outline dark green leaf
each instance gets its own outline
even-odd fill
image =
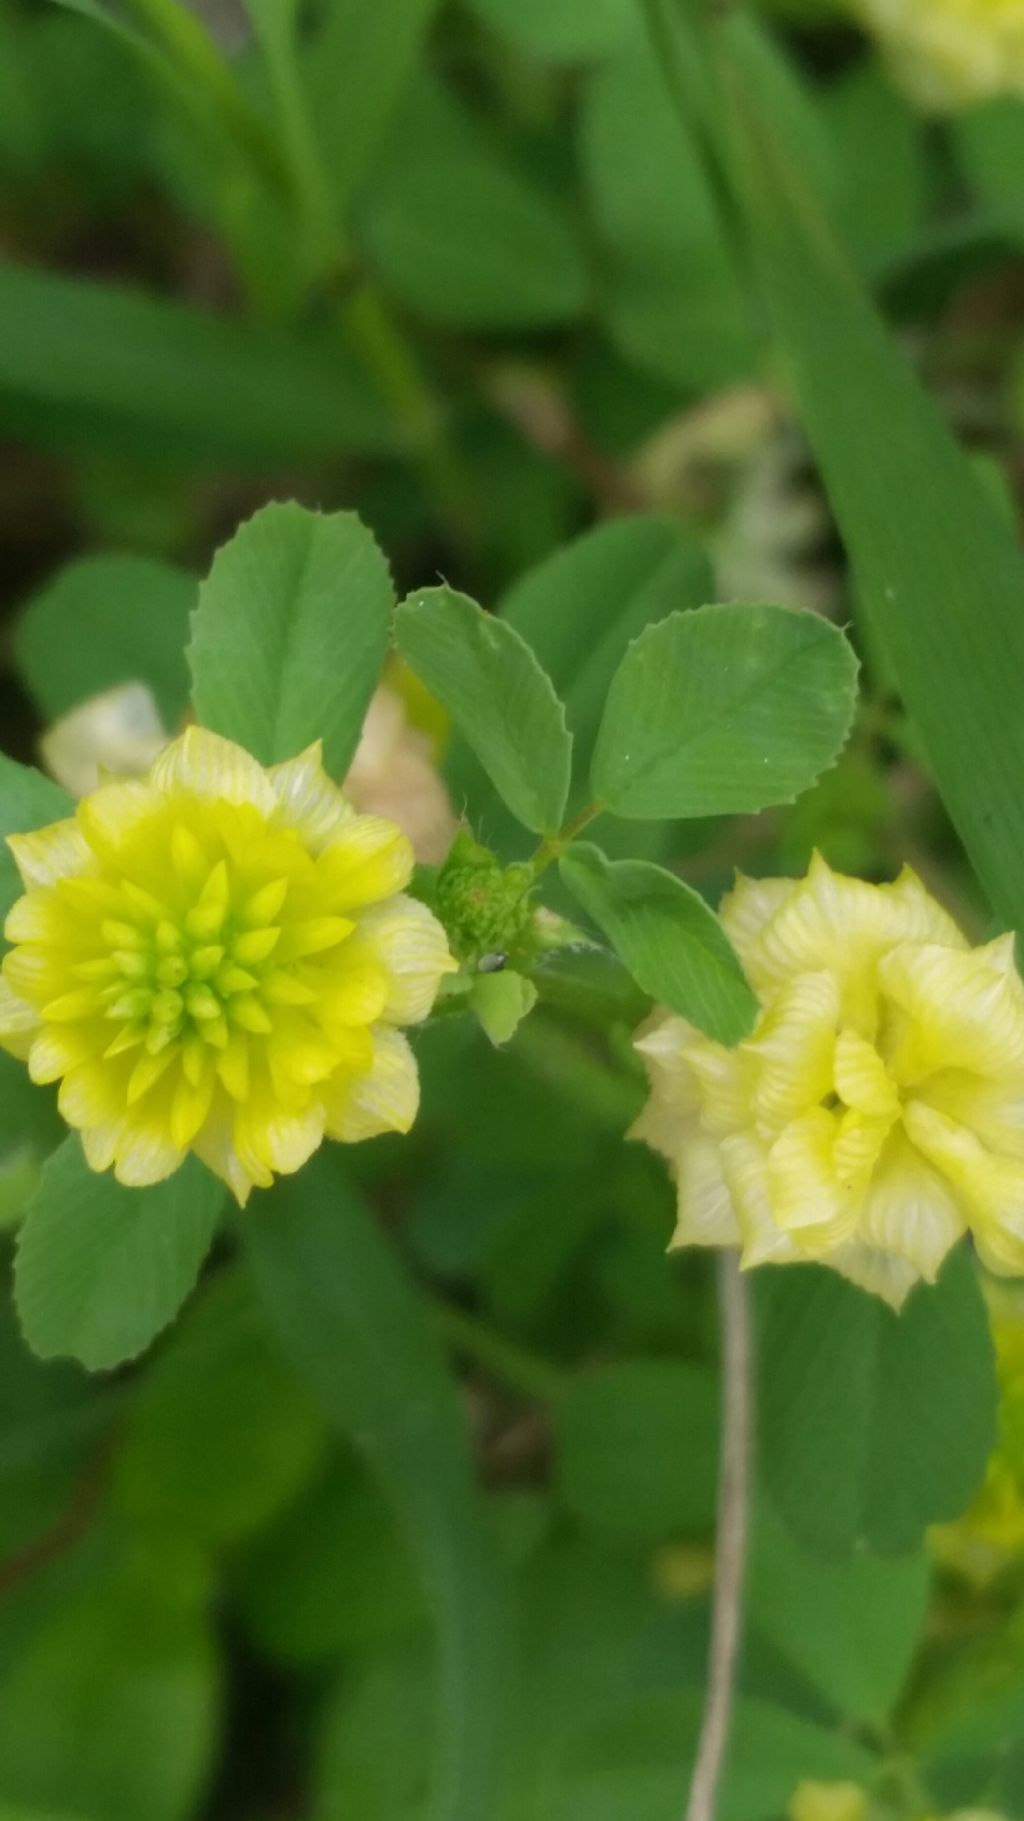
[[[594,754],[591,777],[596,800],[624,817],[653,819],[751,811],[793,799],[835,761],[847,737],[855,707],[857,664],[848,642],[836,628],[815,614],[775,606],[732,604],[674,614],[640,635],[630,647],[612,683]]]
[[[570,782],[572,741],[566,727],[565,712],[546,673],[524,640],[509,626],[487,614],[465,596],[445,587],[420,591],[400,604],[396,618],[396,642],[403,657],[446,709],[508,807],[525,827],[540,833],[556,832],[563,816]]]
[[[560,323],[580,315],[587,303],[588,277],[576,226],[534,177],[491,148],[469,114],[439,88],[422,85],[402,110],[379,163],[361,195],[356,224],[361,247],[386,282],[409,307],[439,322],[456,327],[511,329]]]
[[[130,680],[142,680],[152,689],[168,729],[172,729],[184,714],[188,700],[188,673],[185,658],[189,615],[195,604],[197,583],[187,572],[155,560],[123,556],[89,556],[70,563],[28,600],[17,622],[14,645],[17,666],[45,717],[54,720],[87,698]]]
[[[260,467],[333,455],[354,449],[391,447],[394,439],[391,424],[362,377],[336,348],[327,351],[277,331],[261,330],[129,290],[4,265],[0,267],[0,423],[11,435],[30,441],[196,464]]]
[[[561,1756],[544,1813],[546,1821],[641,1821],[676,1821],[694,1758],[705,1696],[699,1688],[649,1695],[604,1714],[579,1734]],[[868,1781],[874,1768],[869,1754],[842,1737],[768,1702],[742,1698],[734,1706],[728,1762],[716,1814],[720,1821],[778,1821],[800,1779]]]
[[[575,63],[604,56],[629,36],[636,22],[631,0],[469,0],[472,8],[484,22],[531,54],[551,61]]]
[[[140,1353],[175,1315],[194,1284],[210,1244],[224,1198],[223,1186],[192,1158],[166,1182],[147,1189],[125,1189],[109,1174],[97,1174],[87,1167],[78,1137],[72,1134],[46,1164],[19,1236],[15,1281],[17,1305],[26,1340],[41,1358],[69,1355],[91,1369],[109,1368]]]
[[[353,513],[318,514],[291,503],[269,505],[249,520],[217,554],[208,579],[201,585],[189,652],[196,712],[203,725],[239,742],[264,763],[287,759],[317,739],[323,739],[325,766],[334,777],[343,777],[358,742],[365,714],[381,672],[388,642],[393,592],[388,566],[371,533]]]
[[[762,1327],[760,1360],[762,1473],[775,1504],[805,1546],[822,1554],[844,1554],[861,1542],[886,1555],[917,1549],[928,1525],[958,1517],[979,1483],[995,1439],[995,1382],[987,1316],[969,1255],[962,1247],[947,1263],[936,1286],[918,1286],[900,1315],[830,1270],[809,1265],[770,1269],[760,1273]]]
[[[495,1810],[500,1769],[500,1739],[507,1696],[507,1624],[493,1542],[477,1492],[459,1399],[424,1314],[393,1259],[389,1245],[352,1189],[339,1151],[325,1150],[296,1178],[286,1179],[247,1216],[242,1228],[252,1266],[284,1346],[308,1379],[329,1417],[366,1451],[407,1531],[435,1614],[439,1637],[443,1758],[441,1783],[432,1812],[442,1821],[476,1821]]]
[[[306,85],[323,161],[340,217],[344,219],[391,118],[396,112],[414,70],[439,0],[389,0],[386,7],[365,4],[365,0],[333,0],[323,11],[321,29],[309,42]]]
[[[722,927],[705,901],[673,873],[646,861],[608,861],[596,846],[578,842],[561,857],[560,873],[569,890],[609,940],[637,982],[646,992],[723,1043],[733,1043],[750,1033],[757,1014],[757,1002]]]
[[[886,1561],[861,1551],[840,1562],[828,1562],[804,1552],[767,1503],[763,1501],[754,1530],[747,1595],[748,1616],[794,1666],[845,1717],[883,1723],[900,1691],[914,1652],[927,1607],[930,1573],[924,1552]]]
[[[557,1486],[562,1500],[577,1516],[596,1526],[657,1541],[678,1532],[704,1534],[713,1522],[717,1477],[718,1435],[718,1392],[713,1374],[706,1368],[680,1362],[637,1359],[602,1368],[577,1380],[555,1410],[558,1449]]]

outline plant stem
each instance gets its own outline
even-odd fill
[[[753,1375],[750,1306],[747,1286],[735,1252],[723,1249],[718,1256],[719,1290],[723,1364],[722,1415],[722,1450],[719,1486],[716,1561],[707,1693],[692,1781],[684,1814],[685,1821],[714,1821],[729,1739],[743,1625],[743,1597],[746,1571],[753,1433]]]
[[[531,860],[534,878],[538,877],[592,821],[604,813],[604,805],[600,803],[591,803],[554,835],[546,836],[539,845]]]
[[[473,1359],[496,1378],[533,1401],[552,1404],[562,1397],[566,1388],[566,1377],[560,1370],[505,1337],[483,1322],[448,1303],[435,1302],[433,1306],[434,1319],[439,1333],[452,1350]]]

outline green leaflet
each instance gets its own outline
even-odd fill
[[[766,1486],[777,1508],[806,1548],[824,1554],[845,1555],[862,1541],[880,1553],[896,1554],[917,1548],[928,1525],[958,1517],[979,1484],[995,1438],[996,1391],[987,1315],[969,1254],[962,1246],[947,1262],[936,1286],[918,1285],[900,1315],[823,1266],[767,1267],[757,1275],[762,1323],[759,1381],[761,1387],[760,1456]]]
[[[562,856],[559,869],[566,886],[610,941],[638,984],[655,998],[724,1043],[733,1043],[750,1033],[757,1014],[757,1002],[721,925],[700,895],[669,871],[643,860],[608,861],[596,846],[578,842]]]
[[[285,1348],[304,1374],[332,1421],[367,1453],[406,1529],[436,1616],[440,1662],[441,1775],[432,1813],[441,1821],[475,1821],[495,1811],[500,1774],[500,1740],[508,1691],[508,1631],[495,1548],[476,1492],[461,1404],[426,1320],[383,1235],[351,1186],[341,1152],[325,1149],[297,1177],[284,1180],[246,1216],[241,1229],[252,1268]]]
[[[591,778],[595,800],[623,817],[655,819],[753,811],[793,799],[835,761],[847,737],[855,706],[857,662],[843,634],[817,615],[776,606],[732,603],[672,615],[643,632],[629,648],[612,682],[594,753]]]
[[[569,791],[572,745],[563,708],[546,673],[523,638],[511,626],[486,614],[466,596],[443,587],[420,591],[400,604],[396,617],[396,640],[400,653],[446,709],[513,815],[526,827],[538,833],[554,833],[560,826]]]
[[[212,1239],[224,1198],[224,1187],[193,1158],[166,1182],[144,1189],[123,1188],[110,1173],[98,1174],[88,1168],[77,1135],[72,1133],[46,1163],[19,1236],[15,1275],[15,1299],[26,1340],[42,1359],[68,1355],[93,1370],[110,1368],[141,1353],[178,1311],[193,1286]]]
[[[217,554],[208,579],[201,585],[189,652],[196,712],[203,725],[239,742],[265,764],[290,758],[317,739],[323,740],[325,765],[332,776],[342,777],[356,748],[367,708],[378,681],[387,648],[393,593],[388,566],[371,533],[353,513],[319,515],[291,503],[269,505],[247,522]]]

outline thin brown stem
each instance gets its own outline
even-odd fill
[[[707,1692],[693,1776],[684,1813],[686,1821],[715,1821],[721,1781],[726,1762],[742,1635],[753,1442],[753,1380],[751,1322],[748,1289],[735,1253],[724,1249],[719,1255],[719,1290],[723,1364],[722,1393],[722,1448],[719,1486],[716,1564]]]

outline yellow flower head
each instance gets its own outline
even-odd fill
[[[867,1794],[860,1786],[849,1782],[837,1783],[824,1783],[805,1779],[799,1785],[791,1800],[788,1812],[788,1821],[868,1821],[869,1807]]]
[[[1024,94],[1024,0],[852,0],[853,8],[863,23],[878,39],[891,60],[903,88],[924,107],[936,109],[956,108],[1001,94]]]
[[[411,1126],[419,1103],[416,1064],[400,1028],[427,1016],[443,975],[454,968],[443,930],[428,909],[402,893],[414,865],[410,843],[391,821],[355,813],[323,771],[318,746],[269,770],[226,739],[193,727],[160,754],[145,780],[107,783],[82,802],[75,818],[9,841],[27,892],[10,911],[0,993],[0,1044],[27,1060],[33,1080],[60,1083],[60,1112],[80,1132],[89,1165],[135,1187],[165,1179],[193,1149],[244,1204],[251,1190],[300,1167],[327,1135],[347,1142]]]
[[[752,1036],[732,1050],[708,1039],[681,1018],[657,1011],[637,1039],[653,1092],[633,1131],[668,1157],[678,1181],[679,1217],[673,1244],[738,1245],[746,1265],[818,1259],[898,1307],[917,1279],[932,1281],[951,1246],[969,1228],[985,1263],[998,1274],[1024,1273],[1024,989],[1015,967],[1012,935],[974,950],[909,869],[892,885],[874,886],[835,873],[817,856],[804,881],[740,879],[720,914],[763,1009]]]

